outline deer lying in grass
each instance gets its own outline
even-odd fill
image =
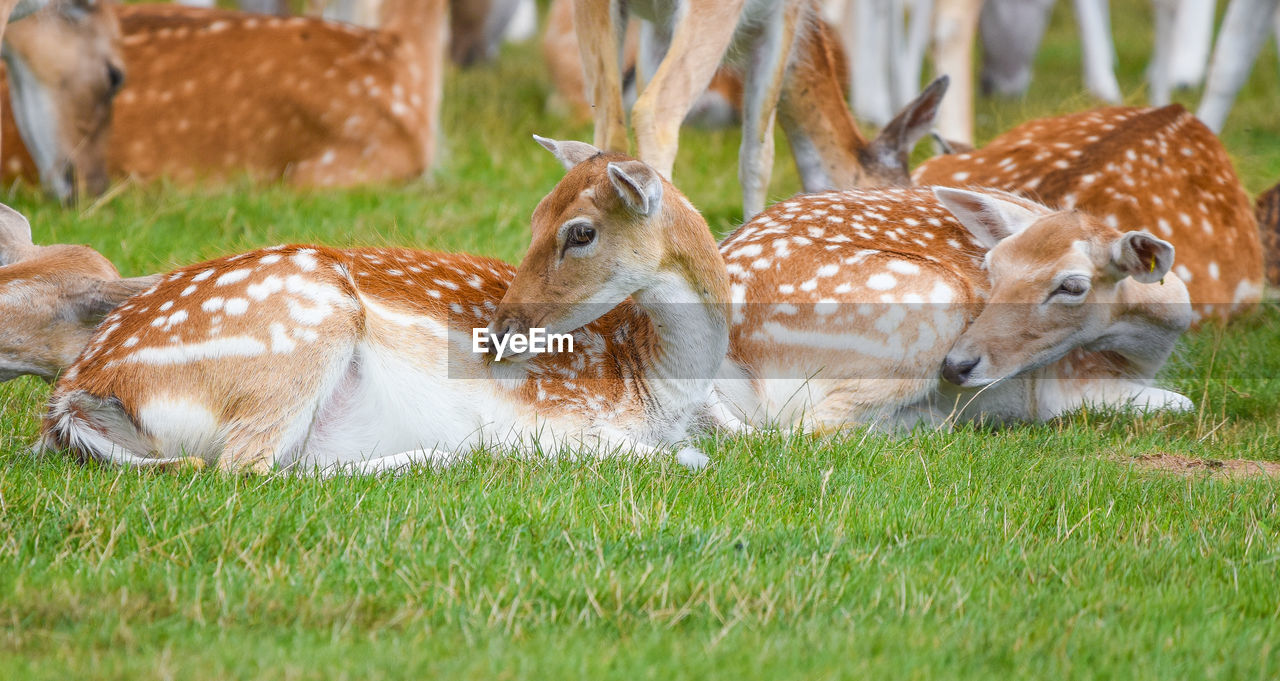
[[[744,210],[748,217],[762,210],[773,163],[773,127],[776,115],[785,130],[806,191],[907,183],[905,157],[915,143],[929,128],[946,86],[945,78],[935,82],[871,143],[864,139],[844,102],[831,40],[821,29],[814,0],[680,0],[670,3],[574,0],[574,26],[579,38],[588,96],[595,110],[595,145],[608,150],[625,151],[628,145],[619,59],[628,11],[653,23],[654,51],[664,55],[632,108],[631,123],[635,130],[639,158],[653,165],[663,176],[670,177],[677,150],[679,129],[695,100],[704,92],[723,61],[743,72],[742,140],[739,161]]]
[[[735,232],[721,246],[729,274],[733,307],[730,354],[716,388],[724,398],[717,415],[725,423],[801,424],[828,429],[855,422],[890,427],[959,419],[1007,421],[1048,419],[1088,404],[1155,410],[1192,408],[1186,397],[1150,385],[1191,319],[1186,290],[1178,279],[1165,276],[1175,257],[1173,246],[1143,231],[1122,231],[1079,211],[1062,212],[998,191],[937,188],[852,191],[800,196],[775,205]]]
[[[153,277],[122,279],[110,262],[89,247],[70,245],[40,246],[33,244],[29,221],[9,207],[0,204],[0,321],[0,382],[24,375],[35,375],[50,383],[74,361],[88,343],[98,323],[120,302],[157,282]]]
[[[1219,139],[1196,118],[1177,104],[1159,108],[1111,108],[1031,121],[1018,126],[973,152],[935,157],[920,166],[914,174],[917,184],[991,187],[1022,193],[1049,205],[1083,210],[1115,228],[1142,226],[1178,247],[1182,255],[1173,271],[1187,285],[1197,318],[1212,317],[1226,318],[1259,302],[1263,283],[1262,249],[1251,203]]]
[[[124,76],[119,47],[119,29],[110,0],[56,0],[7,29],[2,51],[6,69],[13,108],[4,110],[3,129],[6,175],[25,170],[28,180],[39,181],[50,194],[64,202],[71,202],[78,194],[97,195],[108,186],[106,151],[110,128],[112,99],[123,83]],[[21,132],[23,144],[15,144]]]
[[[593,451],[630,450],[643,455],[678,447],[680,462],[699,467],[707,458],[684,444],[691,415],[705,403],[728,341],[726,275],[708,226],[683,196],[647,165],[619,155],[600,155],[589,145],[544,141],[569,171],[533,213],[533,242],[519,269],[486,258],[385,248],[341,250],[314,246],[283,246],[248,252],[177,270],[109,315],[88,347],[58,383],[45,424],[44,445],[105,462],[139,465],[215,461],[221,470],[266,472],[276,467],[353,467],[366,471],[393,469],[417,462],[448,460],[482,443],[550,450],[572,445]],[[495,338],[509,340],[533,324],[555,334],[574,332],[573,352],[502,360],[472,352],[474,334],[491,323]]]
[[[181,180],[228,178],[243,174],[305,186],[340,186],[418,178],[434,161],[444,58],[444,0],[386,0],[384,30],[374,31],[307,18],[281,18],[170,5],[127,5],[116,8],[123,30],[124,58],[129,70],[129,81],[116,100],[108,157],[110,172],[148,179],[166,175]]]

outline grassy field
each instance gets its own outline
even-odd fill
[[[1158,472],[1143,463],[1149,455],[1280,461],[1280,312],[1270,309],[1189,336],[1164,381],[1198,401],[1195,414],[1150,418],[1084,413],[1043,425],[888,438],[852,432],[838,439],[765,435],[705,442],[715,465],[694,475],[674,464],[530,462],[483,455],[458,467],[391,478],[237,479],[209,473],[149,474],[28,457],[48,387],[27,378],[0,386],[0,677],[25,679],[738,678],[1164,678],[1263,679],[1280,677],[1280,483],[1275,478]],[[301,194],[278,188],[130,187],[101,204],[62,210],[24,189],[6,199],[31,217],[38,241],[90,242],[131,275],[155,271],[235,250],[287,241],[400,245],[476,252],[516,261],[527,243],[527,216],[562,173],[529,133],[588,139],[589,131],[543,112],[547,85],[536,47],[510,48],[498,64],[450,77],[446,101],[447,158],[430,180],[407,187]],[[1235,109],[1225,139],[1251,192],[1280,180],[1280,73],[1269,47]],[[1060,6],[1027,101],[978,103],[981,139],[1030,117],[1086,108],[1070,11]],[[737,132],[686,132],[675,178],[721,234],[738,221]],[[1148,2],[1113,2],[1125,91],[1138,104],[1149,39]],[[799,187],[783,147],[772,193],[780,199]]]

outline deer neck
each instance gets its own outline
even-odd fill
[[[1137,375],[1153,376],[1169,357],[1179,337],[1190,325],[1192,312],[1186,295],[1178,296],[1178,289],[1185,290],[1181,282],[1172,275],[1166,275],[1164,284],[1143,284],[1127,279],[1118,283],[1110,321],[1101,334],[1086,346],[1089,350],[1114,352],[1132,365]]]
[[[664,216],[672,223],[667,246],[658,275],[647,285],[633,294],[632,298],[648,317],[652,325],[654,342],[639,346],[646,368],[646,380],[659,405],[668,413],[687,414],[691,407],[704,403],[714,376],[728,350],[728,317],[729,283],[723,260],[704,221],[680,214],[671,218],[669,209]]]

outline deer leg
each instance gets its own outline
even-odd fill
[[[851,104],[858,117],[875,125],[884,125],[893,115],[888,62],[893,55],[889,54],[887,37],[890,18],[890,3],[886,0],[851,0],[846,9],[846,50],[852,63],[851,76]]]
[[[1084,63],[1084,77],[1086,88],[1098,98],[1111,103],[1119,103],[1122,98],[1120,89],[1114,73],[1115,55],[1111,37],[1108,0],[1075,0],[1075,7],[1081,35]]]
[[[462,461],[467,455],[461,453],[434,449],[416,449],[396,454],[356,461],[336,463],[326,467],[314,469],[315,473],[323,477],[332,477],[345,474],[358,475],[376,475],[384,473],[398,474],[406,472],[415,467],[425,465],[443,467]]]
[[[1171,79],[1170,72],[1174,49],[1174,26],[1177,9],[1177,0],[1155,0],[1156,25],[1153,54],[1147,75],[1149,86],[1149,99],[1152,105],[1163,106],[1171,102]]]
[[[1081,383],[1055,380],[1041,381],[1037,388],[1036,402],[1039,407],[1039,418],[1046,419],[1057,417],[1089,406],[1144,413],[1167,412],[1181,413],[1194,410],[1194,403],[1188,398],[1178,393],[1153,386],[1138,381],[1116,378],[1103,378]]]
[[[1237,94],[1247,79],[1253,63],[1265,40],[1278,4],[1277,0],[1232,0],[1228,5],[1210,67],[1205,92],[1196,115],[1215,133],[1221,131]]]
[[[973,80],[972,53],[982,0],[939,0],[935,13],[933,59],[936,73],[948,75],[951,79],[949,96],[944,98],[938,112],[937,129],[943,138],[969,145],[973,145]]]
[[[621,3],[616,0],[574,0],[574,27],[577,34],[582,61],[586,97],[593,108],[595,122],[594,145],[604,150],[624,152],[628,150],[626,126],[622,95],[621,52],[627,19]]]
[[[788,3],[778,8],[782,16],[771,17],[763,29],[749,59],[744,81],[742,136],[739,163],[739,178],[743,191],[744,219],[748,220],[763,209],[774,158],[773,130],[780,92],[794,41],[800,7],[795,3]]]
[[[1213,37],[1214,19],[1216,0],[1178,0],[1175,16],[1171,44],[1178,48],[1171,50],[1168,73],[1170,86],[1175,89],[1191,88],[1200,84],[1204,78]]]
[[[694,101],[705,91],[721,62],[735,31],[744,0],[708,0],[698,3],[690,1],[685,16],[675,27],[668,52],[632,109],[632,123],[636,133],[639,158],[670,179],[678,146],[679,128]]]

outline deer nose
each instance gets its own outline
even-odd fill
[[[947,356],[944,362],[942,373],[943,378],[949,382],[958,386],[963,386],[968,379],[974,369],[981,362],[981,358],[969,358],[959,359]]]
[[[524,324],[520,320],[508,317],[499,320],[491,324],[489,328],[489,334],[491,341],[489,345],[491,352],[496,352],[497,345],[505,345],[509,336],[523,332]]]

